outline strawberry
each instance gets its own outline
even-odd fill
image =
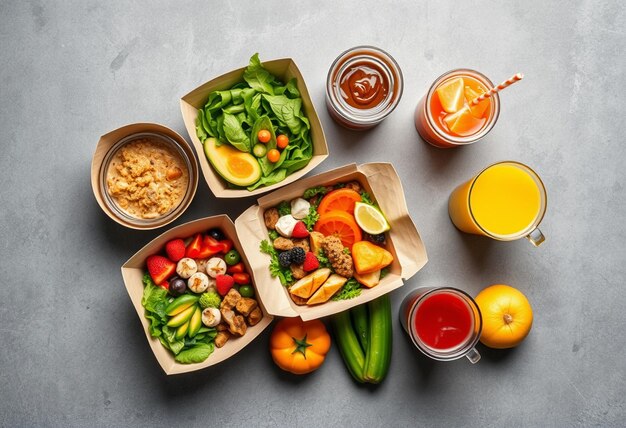
[[[152,255],[147,258],[146,263],[148,271],[152,279],[156,285],[160,285],[174,274],[176,269],[176,264],[167,258],[159,255]]]
[[[170,260],[174,262],[177,262],[185,256],[185,251],[186,251],[183,239],[175,239],[166,243],[165,247],[165,251]]]
[[[227,275],[217,275],[216,280],[216,290],[221,296],[225,296],[232,287],[234,286],[235,282],[232,276],[225,274]]]
[[[319,262],[316,256],[311,252],[307,252],[305,258],[305,260],[303,264],[303,269],[306,273],[307,272],[313,271],[319,268]]]
[[[305,238],[309,236],[309,232],[306,227],[304,223],[305,222],[299,221],[295,224],[292,234],[292,238]]]
[[[235,283],[241,285],[249,284],[250,282],[250,275],[246,273],[235,273],[232,275]]]

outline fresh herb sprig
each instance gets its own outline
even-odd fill
[[[285,268],[280,265],[278,257],[278,253],[271,243],[266,240],[262,240],[260,244],[260,252],[270,255],[271,259],[269,269],[272,277],[278,277],[282,285],[286,287],[293,283],[293,278],[291,270],[289,268]]]
[[[340,291],[335,294],[332,298],[333,301],[346,300],[351,299],[357,297],[361,294],[361,290],[362,290],[361,286],[355,278],[350,278],[343,286]]]

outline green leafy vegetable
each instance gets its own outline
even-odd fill
[[[289,202],[287,201],[282,201],[277,207],[279,214],[280,217],[287,215],[291,213],[291,206]]]
[[[351,299],[357,297],[361,294],[361,286],[355,278],[350,278],[343,286],[339,292],[335,294],[331,299],[335,301]]]
[[[288,286],[294,283],[291,270],[289,268],[285,268],[280,265],[278,258],[278,253],[271,243],[266,240],[262,240],[260,244],[260,252],[270,255],[271,259],[269,269],[272,277],[278,277],[280,281],[283,286]]]
[[[308,231],[312,231],[315,224],[319,219],[319,215],[315,206],[312,204],[309,208],[309,212],[307,216],[305,216],[302,220],[306,226]]]
[[[269,230],[268,234],[272,242],[277,238],[280,236],[276,230]]]
[[[198,363],[205,361],[213,351],[214,347],[213,343],[208,344],[206,343],[202,343],[194,346],[188,349],[182,351],[176,355],[175,359],[177,362],[185,364]]]
[[[234,115],[224,112],[224,121],[223,125],[224,129],[224,133],[227,139],[234,147],[243,152],[250,152],[251,148],[250,138],[245,133],[238,119]]]
[[[318,195],[324,195],[328,192],[328,188],[324,186],[317,186],[305,190],[303,197],[305,199],[310,199]]]
[[[330,271],[334,271],[330,262],[324,251],[321,247],[318,251],[317,255],[316,255],[319,262],[320,268],[328,268],[332,270]]]
[[[251,58],[248,66],[244,72],[243,77],[250,87],[262,93],[274,94],[274,87],[276,83],[274,76],[267,71],[262,65],[257,52]]]
[[[390,270],[390,268],[388,267],[386,267],[382,269],[380,275],[380,279],[382,279],[389,274]]]

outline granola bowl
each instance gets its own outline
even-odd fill
[[[193,199],[198,184],[198,167],[191,147],[181,136],[172,130],[161,125],[146,123],[127,125],[101,137],[94,155],[91,174],[92,186],[96,200],[108,216],[120,224],[135,229],[153,229],[161,227],[173,221],[181,215]]]

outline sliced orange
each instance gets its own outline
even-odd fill
[[[472,115],[477,118],[483,118],[485,111],[489,108],[490,104],[490,100],[486,99],[482,101],[476,105],[469,105],[470,102],[482,94],[476,91],[469,86],[465,86],[465,98],[470,108]]]
[[[344,246],[350,248],[354,243],[362,240],[362,232],[352,215],[344,211],[334,210],[321,215],[314,227],[314,231],[322,233],[325,236],[329,236],[334,235],[338,236]]]
[[[355,205],[355,203],[361,201],[361,197],[359,193],[351,189],[345,188],[341,188],[330,192],[322,198],[317,210],[320,215],[324,214],[330,211],[336,210],[343,211],[353,214]]]
[[[477,118],[472,115],[468,106],[465,106],[464,108],[453,114],[445,117],[444,121],[448,126],[451,133],[461,136],[469,136],[474,134],[480,130],[486,120]]]
[[[464,101],[464,79],[460,77],[448,81],[444,83],[435,90],[437,94],[442,107],[447,113],[454,113],[463,107]]]

